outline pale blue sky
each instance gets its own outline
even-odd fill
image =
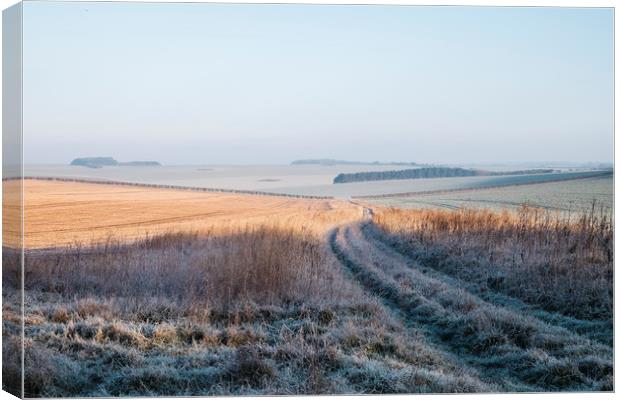
[[[25,162],[66,163],[77,156],[108,155],[121,160],[155,159],[168,164],[195,163],[286,163],[299,158],[326,158],[433,162],[612,161],[613,134],[613,13],[611,9],[278,5],[26,2],[24,8],[24,112]]]

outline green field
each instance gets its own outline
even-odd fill
[[[439,208],[454,209],[463,207],[474,208],[507,209],[514,209],[526,204],[530,206],[566,213],[579,213],[591,211],[594,202],[596,212],[602,211],[610,215],[613,211],[613,176],[590,178],[535,184],[517,185],[493,188],[453,191],[367,199],[375,204],[407,208]]]

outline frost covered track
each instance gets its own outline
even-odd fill
[[[408,326],[423,333],[429,342],[434,344],[440,352],[445,352],[481,376],[483,380],[506,391],[613,390],[613,373],[612,348],[571,331],[510,307],[490,302],[469,292],[456,281],[440,279],[421,267],[415,265],[407,258],[369,236],[366,230],[371,222],[362,222],[339,227],[332,231],[329,237],[331,248],[343,265],[367,292],[383,300],[386,307]]]

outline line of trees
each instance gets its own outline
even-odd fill
[[[160,166],[161,164],[156,161],[139,161],[119,162],[112,157],[84,157],[82,158],[77,158],[71,161],[70,165],[75,166],[82,166],[92,168],[101,168],[105,166]]]
[[[455,177],[486,176],[517,175],[542,174],[555,172],[553,169],[536,169],[512,171],[490,171],[470,169],[445,167],[431,167],[427,168],[421,168],[401,170],[361,172],[353,173],[341,173],[334,178],[333,183],[343,183],[369,181],[388,180],[411,179],[438,178]]]

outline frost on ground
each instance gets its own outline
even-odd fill
[[[467,392],[613,390],[612,331],[613,228],[609,221],[588,219],[567,223],[524,212],[520,214],[471,211],[407,211],[376,209],[363,220],[338,226],[323,239],[304,227],[256,226],[233,230],[224,235],[168,234],[127,244],[110,242],[91,248],[72,247],[27,252],[25,282],[25,391],[29,397],[266,394]],[[18,258],[6,248],[3,253],[3,388],[16,390],[19,367],[12,356],[20,347]]]

